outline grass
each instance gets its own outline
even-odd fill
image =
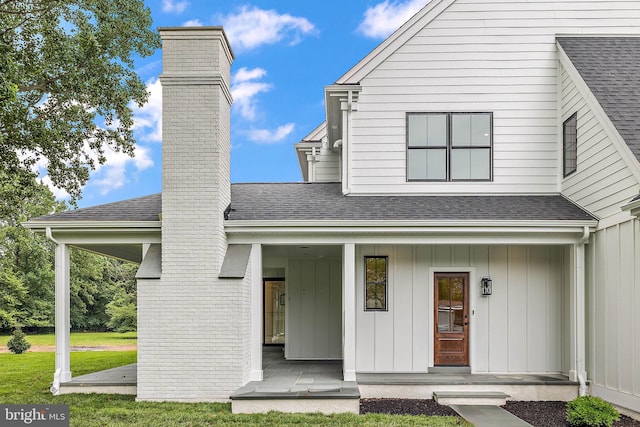
[[[72,346],[85,346],[89,347],[100,346],[113,346],[136,345],[137,341],[137,332],[120,333],[116,332],[72,332],[70,335],[70,342]],[[32,335],[26,335],[27,340],[31,345],[46,346],[55,346],[55,334],[34,334]],[[0,335],[0,345],[5,345],[10,338],[10,334],[5,335]]]
[[[314,425],[321,426],[425,426],[443,427],[472,425],[458,417],[437,417],[370,414],[365,415],[341,414],[326,416],[319,414],[293,414],[273,412],[262,415],[235,415],[231,413],[230,404],[210,403],[136,402],[133,396],[91,394],[91,395],[76,394],[53,396],[48,392],[55,364],[54,353],[48,352],[19,354],[0,354],[0,404],[70,404],[71,426],[237,426],[241,425],[292,426]],[[121,352],[110,351],[106,352],[71,352],[71,369],[75,376],[136,362],[136,351]]]

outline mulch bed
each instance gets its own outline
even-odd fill
[[[566,421],[566,403],[558,401],[509,401],[503,408],[536,427],[559,427],[570,426]],[[620,419],[612,425],[615,427],[640,427],[640,421],[637,421],[625,415],[621,415]]]
[[[440,405],[431,399],[426,400],[418,399],[360,399],[360,414],[379,413],[403,415],[453,416],[459,416],[454,410],[447,406]],[[503,408],[536,427],[563,427],[567,426],[565,415],[566,403],[557,401],[509,401]],[[621,419],[614,423],[614,427],[640,427],[640,422],[621,414]]]

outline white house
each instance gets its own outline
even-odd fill
[[[263,345],[283,342],[286,360],[339,360],[342,378],[362,396],[431,396],[434,390],[505,390],[514,399],[569,399],[586,390],[630,410],[640,412],[640,255],[640,45],[640,2],[616,0],[527,1],[433,0],[390,37],[325,90],[326,121],[296,146],[304,183],[268,184],[230,184],[229,171],[229,68],[234,56],[221,28],[163,28],[163,193],[156,195],[37,218],[26,224],[56,241],[56,366],[60,387],[73,381],[69,361],[69,246],[140,262],[138,277],[138,333],[137,394],[138,400],[226,401],[243,386],[263,383]],[[558,380],[558,388],[539,391],[531,378]],[[463,375],[458,382],[451,381],[451,373]]]

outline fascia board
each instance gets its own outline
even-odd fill
[[[556,41],[560,62],[563,67],[578,89],[596,118],[602,126],[624,161],[640,184],[640,163],[615,127],[611,120],[574,65],[558,41]]]
[[[65,221],[27,221],[22,223],[23,227],[36,231],[43,231],[50,227],[53,231],[63,229],[67,230],[72,229],[78,230],[97,229],[120,229],[124,230],[137,229],[152,229],[154,228],[161,229],[161,221],[79,221],[67,220]]]
[[[421,221],[409,220],[387,221],[357,221],[319,220],[297,221],[245,221],[235,220],[225,222],[225,229],[229,231],[244,229],[271,228],[293,229],[302,227],[307,228],[330,229],[328,228],[357,230],[365,228],[387,228],[391,229],[404,228],[410,229],[423,228],[436,228],[441,227],[462,229],[467,230],[483,228],[490,228],[500,230],[510,230],[514,228],[546,228],[551,230],[578,227],[594,227],[598,224],[597,220],[544,221],[452,221],[448,220],[440,221]]]
[[[353,84],[358,83],[399,48],[449,7],[456,0],[431,0],[424,7],[353,67],[339,78],[336,82],[338,84]]]

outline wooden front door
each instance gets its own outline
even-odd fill
[[[469,320],[468,311],[469,273],[435,273],[435,336],[434,365],[466,366],[469,362],[468,353],[468,326]]]

